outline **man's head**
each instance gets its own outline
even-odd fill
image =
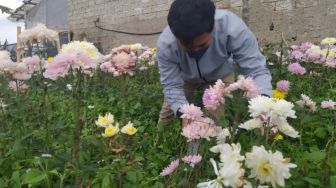
[[[206,48],[210,45],[211,39],[211,33],[214,27],[215,5],[211,0],[175,0],[172,4],[168,16],[168,23],[172,32],[179,41],[184,48],[188,51],[195,51]]]

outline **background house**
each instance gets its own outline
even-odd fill
[[[170,5],[173,0],[69,0],[68,15],[68,22],[69,26],[74,33],[75,39],[81,39],[84,37],[95,44],[105,52],[107,52],[114,46],[127,43],[141,42],[150,46],[155,46],[158,35],[142,36],[122,34],[100,29],[95,26],[95,21],[99,18],[99,22],[96,22],[97,25],[103,28],[138,33],[153,33],[162,31],[166,24],[166,19]],[[336,25],[334,21],[336,14],[336,0],[215,0],[217,8],[228,9],[243,17],[247,20],[250,27],[257,37],[260,43],[276,42],[280,43],[282,38],[288,41],[297,40],[301,41],[308,40],[316,40],[329,36],[336,36]]]

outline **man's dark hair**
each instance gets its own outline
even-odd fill
[[[187,46],[191,46],[194,39],[198,36],[202,34],[207,32],[211,32],[214,26],[215,7],[214,3],[210,0],[175,0],[172,4],[168,16],[168,24],[175,37],[179,39],[182,43],[182,44]]]

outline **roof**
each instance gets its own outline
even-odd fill
[[[14,10],[10,12],[10,16],[7,17],[7,19],[13,22],[17,22],[24,21],[25,19],[26,12],[28,12],[42,1],[40,0],[23,0],[23,4]]]

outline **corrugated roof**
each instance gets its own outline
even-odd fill
[[[19,7],[12,11],[11,10],[10,16],[7,17],[7,19],[13,22],[17,22],[24,21],[26,13],[27,12],[31,11],[30,10],[41,2],[41,0],[23,0],[23,4]]]

